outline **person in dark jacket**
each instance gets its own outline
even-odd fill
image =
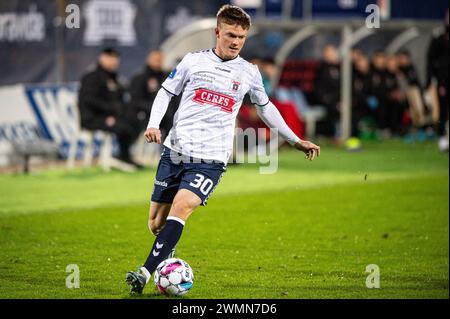
[[[386,83],[386,57],[384,51],[376,51],[372,56],[369,76],[370,94],[368,101],[370,108],[375,112],[377,120],[377,127],[382,130],[384,136],[387,137],[389,136],[387,106]]]
[[[446,137],[445,127],[448,120],[449,102],[448,98],[449,82],[449,12],[447,8],[446,17],[445,32],[433,38],[430,44],[427,54],[427,87],[431,86],[434,80],[437,85],[437,92],[439,100],[439,121],[437,127],[437,132],[440,137],[439,144],[440,151],[448,151],[449,147],[448,137]]]
[[[364,118],[371,118],[375,123],[375,116],[367,104],[367,98],[369,94],[369,67],[370,67],[368,58],[362,54],[355,57],[353,62],[352,101],[352,136],[356,137],[360,135],[359,125],[360,121]]]
[[[327,115],[324,121],[318,123],[318,131],[327,136],[336,137],[336,129],[340,116],[340,66],[339,55],[337,49],[334,45],[326,45],[323,51],[323,59],[318,71],[315,84],[317,97],[318,102],[327,109]]]
[[[399,135],[404,133],[402,124],[403,114],[406,108],[405,102],[406,104],[405,98],[401,90],[398,77],[399,77],[399,68],[398,63],[397,56],[393,55],[388,55],[386,63],[386,95],[387,109],[386,111],[388,127],[391,133],[395,135]]]
[[[144,131],[147,127],[152,105],[157,93],[161,87],[161,85],[168,75],[162,68],[163,64],[163,53],[159,50],[153,50],[147,55],[146,64],[143,70],[132,78],[129,89],[131,97],[130,106],[128,109],[129,117],[137,124],[136,127],[138,134]],[[171,129],[173,121],[173,117],[177,109],[179,102],[179,97],[174,97],[171,101],[168,109],[160,125],[161,134],[163,139]]]
[[[81,127],[90,131],[98,130],[110,132],[116,135],[120,149],[120,154],[115,158],[123,162],[137,166],[139,166],[131,160],[129,149],[132,144],[137,137],[132,123],[129,122],[124,115],[125,90],[119,82],[117,72],[120,61],[119,53],[113,49],[107,48],[100,53],[96,69],[84,75],[81,80],[81,84],[78,97],[78,104],[81,120]]]
[[[406,50],[402,50],[397,53],[397,55],[399,71],[404,78],[406,79],[407,83],[411,86],[416,86],[421,87],[417,71],[412,61],[410,53]]]

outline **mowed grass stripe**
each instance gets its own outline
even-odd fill
[[[371,182],[392,179],[407,178],[417,176],[448,175],[448,155],[438,153],[435,142],[428,142],[416,145],[411,145],[396,140],[380,143],[364,143],[363,152],[351,153],[326,143],[322,143],[322,156],[314,162],[305,161],[301,153],[291,149],[280,151],[278,155],[278,169],[275,174],[267,175],[260,174],[258,165],[245,165],[229,166],[228,171],[215,191],[213,197],[227,196],[231,194],[250,194],[256,192],[301,189],[346,183]],[[107,206],[123,206],[148,203],[153,186],[155,169],[149,169],[133,174],[117,172],[105,173],[96,168],[85,170],[65,171],[57,170],[34,173],[28,176],[18,175],[0,175],[0,218],[20,214],[59,212]]]
[[[213,197],[224,197],[242,194],[266,193],[308,189],[339,186],[345,184],[375,183],[392,180],[405,180],[411,178],[411,174],[401,173],[352,174],[324,173],[298,173],[294,176],[288,172],[280,172],[276,175],[262,175],[244,173],[231,171],[226,173],[222,179],[220,184],[214,192]],[[43,191],[30,190],[32,194],[24,196],[26,200],[12,198],[8,204],[8,199],[3,199],[4,206],[0,210],[0,219],[18,215],[60,213],[69,212],[75,210],[83,210],[108,206],[124,207],[131,204],[146,205],[150,202],[150,195],[154,185],[150,184],[136,189],[134,194],[129,196],[122,194],[118,187],[110,192],[104,189],[85,194],[86,190],[77,190],[78,187],[66,191],[66,195],[55,190],[47,189]],[[426,173],[419,173],[414,177],[429,177],[436,176],[440,174],[424,172]],[[39,201],[43,196],[46,200]]]

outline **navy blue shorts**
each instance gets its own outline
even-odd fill
[[[217,161],[206,161],[182,155],[164,146],[158,166],[151,200],[155,202],[166,203],[172,203],[175,196],[179,189],[188,189],[200,197],[202,206],[206,205],[208,199],[218,184],[222,176],[226,170],[226,166],[223,162]]]

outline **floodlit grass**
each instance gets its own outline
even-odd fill
[[[438,153],[435,143],[405,144],[398,140],[382,143],[368,143],[360,153],[350,153],[326,144],[322,146],[322,156],[314,162],[304,161],[301,153],[290,150],[280,151],[277,174],[261,175],[257,165],[231,165],[207,206],[199,208],[187,223],[176,254],[190,263],[195,273],[194,288],[184,298],[448,298],[449,236],[449,193],[448,155]],[[154,239],[147,229],[148,206],[155,170],[148,169],[135,174],[115,172],[107,174],[95,169],[84,171],[53,171],[36,173],[29,176],[0,175],[0,298],[130,298],[124,279],[126,271],[133,270],[146,259]],[[70,264],[78,264],[80,271],[80,289],[66,289],[66,266]],[[366,267],[375,263],[380,269],[380,289],[366,289]],[[144,292],[143,298],[161,298],[151,284]]]

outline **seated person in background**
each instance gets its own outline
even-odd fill
[[[404,132],[402,122],[403,118],[403,114],[405,110],[405,96],[403,95],[399,85],[398,77],[399,75],[399,71],[397,58],[394,54],[387,57],[386,66],[386,90],[387,110],[386,110],[388,125],[391,133],[395,135],[403,134]]]
[[[427,128],[427,110],[425,106],[422,89],[416,69],[413,64],[409,51],[403,50],[397,53],[398,68],[399,70],[398,75],[398,79],[402,95],[406,97],[405,108],[409,110],[409,118],[407,118],[408,122],[412,122],[413,127],[413,131],[419,129],[419,139],[421,134],[422,128]]]
[[[382,51],[376,51],[373,55],[371,61],[369,76],[370,95],[368,101],[369,107],[373,110],[376,115],[377,128],[382,130],[382,134],[385,138],[391,136],[388,127],[387,102],[386,85],[386,54]]]
[[[352,67],[353,71],[355,71],[356,65],[361,59],[367,58],[364,54],[360,48],[356,47],[352,47],[351,50],[351,59]]]
[[[405,50],[401,51],[397,53],[398,68],[401,76],[403,76],[407,81],[409,85],[414,85],[420,87],[420,84],[417,72],[415,67],[412,62],[411,57],[409,52]]]
[[[352,101],[352,131],[351,136],[356,137],[360,135],[359,122],[364,118],[365,118],[375,123],[375,115],[372,110],[368,107],[367,100],[369,93],[369,62],[368,58],[364,55],[358,55],[353,62]]]
[[[261,73],[264,87],[271,100],[278,110],[288,126],[300,137],[304,138],[304,126],[299,113],[297,111],[295,106],[292,101],[280,101],[275,98],[277,89],[272,87],[271,82],[272,77],[276,71],[276,66],[275,61],[271,58],[262,58],[256,57],[249,60],[253,64],[257,65]],[[266,141],[270,140],[270,131],[263,121],[259,117],[256,112],[256,108],[251,103],[247,95],[244,100],[238,116],[238,126],[244,130],[247,128],[252,128],[256,130],[259,128],[266,128]]]
[[[337,132],[336,128],[338,124],[340,116],[340,64],[338,50],[334,45],[329,44],[324,47],[323,54],[323,59],[318,71],[315,83],[317,99],[321,105],[325,106],[327,113],[325,120],[321,123],[319,122],[318,130],[323,134],[327,136],[336,137]]]
[[[258,134],[258,128],[266,128],[266,143],[270,138],[270,131],[265,124],[259,117],[257,114],[255,106],[252,104],[248,95],[247,94],[244,98],[241,108],[237,117],[237,122],[236,127],[238,127],[245,131],[248,128],[253,128]],[[263,71],[263,64],[262,60],[259,56],[255,56],[251,58],[250,57],[249,62],[257,66],[261,73],[263,83],[268,80]],[[246,148],[247,151],[247,145]]]
[[[263,80],[263,84],[265,88],[267,93],[269,96],[273,96],[275,93],[275,89],[272,85],[272,79],[275,74],[277,70],[277,67],[274,59],[272,58],[262,58],[260,66],[258,64],[258,68],[259,66],[261,70]]]
[[[100,53],[97,66],[95,70],[89,72],[82,77],[78,98],[78,104],[81,120],[81,127],[90,131],[98,130],[110,132],[115,134],[120,148],[120,152],[116,159],[126,163],[139,167],[139,166],[131,160],[129,149],[137,136],[136,131],[131,123],[130,123],[123,117],[124,111],[125,93],[124,89],[118,80],[117,72],[120,61],[119,53],[113,49],[107,48]]]
[[[262,61],[262,67],[261,71],[263,79],[264,88],[271,99],[273,103],[277,108],[288,126],[299,136],[302,138],[304,137],[304,124],[302,120],[301,115],[297,110],[296,106],[293,100],[286,101],[282,101],[276,98],[277,94],[278,88],[273,86],[271,81],[277,71],[277,67],[275,62],[273,58],[263,58]]]

